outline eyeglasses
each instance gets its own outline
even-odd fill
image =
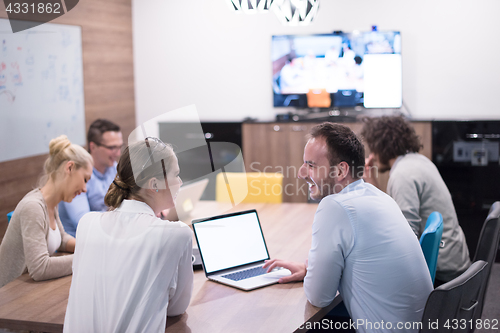
[[[149,155],[148,158],[144,164],[141,169],[141,172],[145,167],[151,159],[153,164],[154,162],[153,155],[156,151],[160,152],[167,148],[166,144],[159,139],[154,137],[146,137],[145,139],[146,147],[147,145],[149,151]],[[163,159],[162,161],[162,166],[164,165]]]
[[[102,144],[98,143],[94,143],[98,146],[103,147],[109,150],[114,151],[118,151],[122,149],[123,148],[123,144],[118,146],[118,145],[113,146],[109,146]]]

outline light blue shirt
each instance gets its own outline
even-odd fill
[[[320,203],[316,212],[312,229],[312,244],[309,254],[307,274],[304,280],[304,287],[307,298],[314,306],[325,307],[334,299],[338,290],[353,321],[360,324],[356,328],[358,332],[418,332],[418,327],[405,328],[405,323],[417,323],[421,320],[426,301],[433,287],[428,269],[419,243],[395,201],[388,195],[362,180],[358,180],[344,188],[341,192],[325,197]]]
[[[76,233],[77,226],[79,221],[83,215],[91,211],[105,211],[109,209],[104,202],[104,198],[108,190],[110,185],[114,179],[117,171],[115,162],[115,165],[107,168],[103,174],[98,171],[94,168],[91,179],[87,182],[87,192],[82,193],[74,198],[71,203],[63,202],[59,203],[59,215],[65,231],[74,237]]]

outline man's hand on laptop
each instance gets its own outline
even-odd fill
[[[273,259],[271,260],[267,260],[263,266],[263,268],[268,268],[267,272],[273,271],[272,270],[277,267],[287,268],[292,274],[288,276],[281,278],[277,281],[280,283],[285,283],[297,281],[303,281],[307,271],[307,268],[305,264],[294,262],[286,261],[278,259]]]

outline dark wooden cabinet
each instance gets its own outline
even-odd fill
[[[297,178],[297,172],[303,162],[303,150],[307,141],[306,136],[309,131],[317,123],[305,122],[297,122],[293,123],[243,123],[242,128],[242,146],[246,172],[267,172],[272,173],[276,172],[284,174],[283,185],[283,202],[307,202],[308,196],[308,188],[306,182]],[[432,158],[432,128],[430,122],[413,122],[417,134],[421,137],[424,147],[421,152],[430,159]],[[385,191],[387,186],[388,172],[379,175],[380,188]],[[357,135],[361,131],[362,123],[341,123],[351,128]],[[367,148],[366,154],[370,153]]]
[[[243,124],[242,131],[243,154],[246,172],[255,172],[280,173],[284,175],[283,184],[283,202],[307,202],[307,194],[308,188],[306,182],[297,178],[297,173],[302,163],[303,149],[307,140],[306,135],[313,124],[301,123],[253,123],[249,124]]]

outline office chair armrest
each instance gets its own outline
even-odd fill
[[[476,299],[473,304],[468,308],[461,307],[461,310],[467,311],[471,311],[473,309],[478,305],[478,301]]]

